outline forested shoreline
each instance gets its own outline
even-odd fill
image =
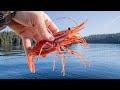
[[[120,44],[120,33],[114,33],[112,34],[100,34],[92,35],[84,37],[88,43],[92,43],[105,44]]]
[[[14,32],[12,31],[3,31],[5,32],[0,32],[0,46],[1,48],[10,50],[14,48],[14,46],[18,46],[17,47],[22,49],[23,48],[22,45],[22,41],[21,37]]]
[[[23,47],[22,43],[23,45],[21,37],[14,32],[12,31],[3,31],[5,32],[0,32],[0,47],[2,47],[4,49],[9,48],[7,49],[11,49],[15,46],[19,47],[19,48],[23,49]],[[92,35],[84,37],[88,43],[98,43],[101,44],[99,43],[104,44],[120,44],[120,33],[116,33],[114,34],[100,34]],[[34,42],[35,41],[31,42],[34,43]]]

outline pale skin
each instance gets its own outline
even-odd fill
[[[54,40],[55,38],[53,37],[55,36],[51,35],[59,31],[57,27],[52,21],[47,14],[46,14],[42,11],[17,11],[17,12],[13,20],[8,26],[13,30],[19,35],[22,37],[24,49],[25,49],[26,55],[27,55],[29,51],[30,51],[32,46],[31,45],[30,38],[32,38],[37,42],[41,40],[55,41]],[[46,26],[50,24],[50,26],[49,26],[47,30]],[[48,31],[48,29],[52,32],[50,34]]]

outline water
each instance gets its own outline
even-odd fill
[[[2,48],[1,50],[0,48],[0,79],[120,79],[120,44],[89,44],[90,46],[90,48],[86,47],[85,49],[84,47],[84,51],[80,48],[79,44],[76,44],[69,46],[69,48],[79,52],[91,62],[90,68],[86,62],[86,68],[81,64],[80,60],[79,60],[72,55],[69,54],[63,51],[62,51],[68,58],[65,68],[66,73],[64,77],[62,73],[61,72],[61,62],[60,57],[58,57],[56,62],[55,71],[52,70],[53,63],[55,54],[53,53],[49,54],[46,58],[39,57],[41,58],[37,61],[35,57],[35,60],[34,60],[36,68],[36,73],[31,73],[28,67],[27,60],[23,50],[13,50],[10,52],[3,52]]]

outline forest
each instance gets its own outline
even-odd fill
[[[120,33],[114,33],[112,34],[100,34],[92,35],[84,37],[88,43],[93,43],[106,44],[120,44]]]
[[[0,47],[2,47],[4,49],[9,49],[10,50],[14,48],[14,46],[16,46],[20,48],[24,48],[22,46],[22,41],[21,37],[14,32],[12,31],[3,31],[5,32],[0,32]]]
[[[21,37],[14,32],[12,31],[3,31],[5,32],[0,32],[0,47],[4,49],[10,49],[8,50],[14,49],[14,46],[16,49],[16,45],[18,49],[23,49],[22,41]],[[107,44],[120,44],[120,33],[115,33],[113,34],[100,34],[92,35],[84,37],[88,43],[92,43]],[[34,44],[34,42],[32,39],[32,44]]]

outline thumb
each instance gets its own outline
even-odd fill
[[[51,33],[50,34],[46,28],[42,30],[40,34],[41,34],[41,35],[44,40],[53,41],[54,41],[55,38],[54,37]]]
[[[53,41],[54,41],[55,37],[54,39],[54,35],[53,37],[48,31],[45,24],[44,19],[38,19],[37,22],[37,26],[38,32],[42,37],[44,40]]]

